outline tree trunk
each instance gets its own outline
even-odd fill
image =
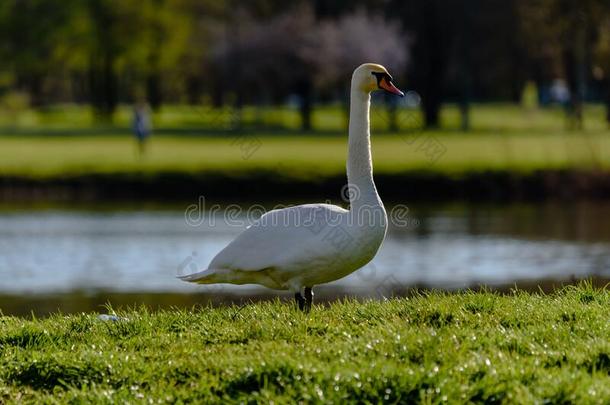
[[[390,95],[386,95],[386,102],[388,110],[388,129],[393,132],[398,132],[399,130],[397,109],[397,100],[396,96]]]
[[[471,88],[471,71],[472,67],[470,54],[471,46],[471,36],[470,30],[472,23],[469,12],[469,7],[462,7],[461,24],[461,38],[459,38],[460,48],[460,64],[459,62],[461,73],[461,91],[459,107],[461,119],[461,131],[470,131],[469,107]]]
[[[191,105],[196,105],[201,102],[202,84],[200,79],[194,76],[192,76],[187,79],[187,87],[186,92],[188,103]],[[212,94],[212,104],[216,107],[222,105],[222,95],[217,92],[218,89],[213,89]]]
[[[115,46],[112,35],[110,33],[112,27],[116,22],[106,3],[99,0],[95,1],[91,0],[88,4],[89,13],[93,18],[95,33],[94,37],[96,45],[92,47],[92,52],[90,56],[90,67],[89,65],[91,99],[99,118],[106,121],[110,120],[118,102],[118,80],[114,70],[114,64],[117,56]]]
[[[581,3],[573,3],[578,4],[572,18],[574,19],[568,31],[569,36],[565,42],[564,59],[567,82],[570,93],[570,101],[568,105],[568,119],[569,124],[572,129],[582,129],[583,125],[583,105],[584,101],[587,75],[586,57],[590,44],[588,40],[587,29],[587,21],[581,17],[584,14]]]
[[[147,98],[150,105],[153,110],[157,111],[161,106],[162,102],[162,98],[160,82],[160,77],[159,73],[156,72],[149,74],[146,80]]]
[[[34,107],[39,107],[43,105],[43,98],[42,85],[43,79],[40,75],[36,74],[32,74],[27,82],[28,91],[30,96],[30,105]]]
[[[439,117],[440,115],[440,108],[441,104],[439,95],[432,92],[424,92],[422,99],[422,103],[424,115],[424,123],[426,128],[438,128],[440,121]]]
[[[312,113],[312,82],[307,78],[298,83],[298,93],[300,97],[300,104],[299,108],[301,117],[301,129],[304,131],[311,131],[312,127],[311,121]]]
[[[579,71],[581,67],[578,65],[581,63],[578,59],[573,50],[569,49],[564,52],[567,85],[570,93],[570,98],[568,102],[566,111],[568,122],[568,129],[582,129],[582,102],[580,76]]]
[[[608,78],[607,80],[606,78],[605,95],[606,116],[606,122],[608,126],[609,130],[610,128],[610,78]]]
[[[109,52],[104,56],[103,77],[103,90],[104,98],[102,101],[102,113],[105,119],[110,120],[118,103],[117,87],[117,78],[115,74],[113,66],[114,62],[113,58]]]
[[[240,87],[238,87],[235,96],[235,102],[233,111],[231,117],[230,123],[230,127],[232,130],[239,131],[242,129],[243,123],[243,116],[244,96]]]
[[[607,91],[606,100],[606,120],[609,130],[610,128],[610,90]]]
[[[470,130],[469,108],[469,104],[468,101],[463,99],[460,103],[459,110],[460,110],[461,122],[461,130],[465,132]]]
[[[111,56],[107,54],[102,57],[101,64],[92,56],[92,63],[89,70],[89,82],[91,102],[97,114],[97,118],[103,121],[111,121],[113,113],[118,102],[117,95],[117,79],[113,69],[113,61]]]
[[[421,72],[423,76],[422,106],[424,114],[425,123],[425,127],[430,128],[435,128],[439,126],[440,122],[440,110],[442,102],[443,85],[442,84],[445,72],[446,58],[443,34],[444,29],[440,17],[440,8],[445,6],[436,1],[426,2],[424,10],[423,19],[425,23],[421,34],[419,50],[423,58],[419,58],[414,54],[414,60],[422,60]]]

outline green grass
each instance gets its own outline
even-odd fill
[[[343,174],[345,169],[346,145],[345,116],[340,106],[318,107],[314,115],[314,123],[322,132],[307,134],[298,132],[298,113],[291,108],[244,109],[244,120],[250,126],[240,135],[227,131],[232,112],[201,107],[168,106],[155,115],[157,133],[152,138],[147,156],[139,160],[129,128],[129,108],[121,107],[117,112],[113,126],[101,127],[93,122],[91,112],[84,107],[64,106],[17,114],[12,127],[8,116],[0,116],[0,176],[17,176],[39,178],[96,174],[138,174],[219,172],[225,175],[246,175],[250,172],[272,172],[288,177],[316,178]],[[419,111],[401,110],[399,117],[401,133],[388,133],[386,111],[379,105],[372,112],[373,149],[376,172],[392,174],[410,171],[430,171],[450,175],[459,175],[465,172],[492,170],[526,172],[543,169],[608,169],[610,165],[610,130],[606,129],[601,106],[588,106],[585,115],[585,131],[566,131],[564,113],[558,108],[528,110],[514,105],[476,105],[472,111],[472,131],[467,133],[458,132],[458,111],[450,105],[442,113],[444,126],[441,130],[420,132],[414,129],[421,119]],[[263,128],[276,127],[275,131],[256,128],[259,119]],[[427,148],[433,144],[439,148],[436,153]]]
[[[52,106],[36,110],[29,109],[14,111],[0,110],[0,133],[9,133],[13,130],[41,130],[60,131],[65,129],[72,130],[113,130],[130,128],[133,110],[130,105],[120,105],[114,115],[112,123],[101,123],[96,120],[91,108],[87,106],[67,104]],[[472,104],[470,115],[472,128],[477,131],[560,132],[566,127],[565,111],[559,106],[543,108],[524,108],[519,105],[502,103]],[[185,129],[189,128],[210,129],[229,128],[237,113],[230,108],[214,108],[204,105],[165,105],[153,117],[153,123],[156,128],[175,129]],[[299,130],[301,123],[297,107],[281,106],[267,106],[261,107],[245,106],[241,114],[242,121],[247,127],[274,128],[282,128],[288,130]],[[346,131],[346,109],[340,104],[317,105],[313,110],[312,123],[316,131]],[[586,129],[594,131],[607,130],[605,119],[605,108],[601,105],[587,105],[584,110],[584,124]],[[400,129],[408,129],[420,126],[423,120],[422,115],[419,109],[399,107],[397,119]],[[377,131],[388,130],[388,112],[381,100],[373,100],[371,115],[372,127]],[[460,126],[460,113],[456,105],[446,104],[441,111],[441,127],[446,130],[457,130]]]
[[[158,402],[194,401],[221,403],[290,403],[303,402],[434,403],[610,403],[610,292],[583,284],[548,295],[519,292],[504,296],[491,293],[430,293],[409,298],[364,302],[346,301],[316,308],[308,315],[297,312],[289,304],[276,301],[243,306],[150,312],[143,308],[118,313],[123,319],[117,322],[100,321],[93,313],[70,316],[56,315],[43,320],[0,317],[0,402]]]
[[[70,137],[52,136],[0,137],[0,175],[14,175],[30,177],[49,177],[104,173],[145,173],[174,172],[196,173],[213,171],[234,174],[258,170],[281,173],[288,176],[321,177],[345,173],[346,137],[269,135],[258,134],[244,139],[229,134],[224,137],[185,137],[157,136],[150,143],[149,153],[142,159],[137,159],[134,142],[127,134],[114,136]],[[399,134],[376,135],[372,141],[375,173],[397,173],[413,170],[423,170],[451,174],[458,174],[470,171],[495,170],[525,171],[568,168],[587,169],[596,168],[607,169],[610,165],[610,132],[590,133],[528,134],[510,133],[494,134],[488,133],[464,134],[440,132],[428,132],[417,135]],[[435,142],[443,148],[444,154],[429,156],[424,149],[430,142]]]

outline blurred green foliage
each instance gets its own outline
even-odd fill
[[[0,98],[10,99],[0,104],[11,115],[16,95],[27,94],[22,100],[37,108],[66,102],[91,105],[99,118],[109,121],[118,105],[146,99],[156,110],[164,104],[207,104],[240,108],[245,105],[282,105],[288,100],[299,107],[299,125],[304,129],[317,128],[310,114],[316,102],[345,101],[351,69],[363,61],[374,60],[391,68],[399,85],[418,91],[422,97],[423,125],[439,127],[441,105],[447,101],[460,103],[462,128],[469,128],[468,107],[472,101],[519,101],[526,82],[535,82],[541,104],[550,103],[549,89],[560,78],[571,94],[566,110],[580,127],[584,100],[603,101],[610,107],[610,57],[610,5],[604,0],[567,1],[559,0],[475,0],[463,1],[418,0],[396,1],[368,0],[326,2],[314,0],[283,2],[272,0],[238,1],[157,0],[125,1],[103,0],[5,0],[0,5]]]

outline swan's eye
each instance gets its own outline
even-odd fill
[[[392,77],[388,73],[382,72],[384,73],[378,72],[372,72],[377,79],[377,84],[379,89],[384,90],[388,92],[399,96],[404,97],[404,93],[397,88],[392,82]]]
[[[384,76],[384,73],[380,72],[371,72],[373,76],[376,76],[378,87],[380,83]]]
[[[370,72],[376,77],[377,81],[377,84],[380,89],[383,89],[382,84],[384,78],[387,83],[391,83],[393,79],[392,78],[388,73],[382,72]]]

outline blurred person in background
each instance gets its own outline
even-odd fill
[[[138,151],[139,157],[145,156],[146,148],[146,143],[151,132],[150,109],[146,102],[140,101],[134,106],[133,128],[134,134],[138,143]]]

